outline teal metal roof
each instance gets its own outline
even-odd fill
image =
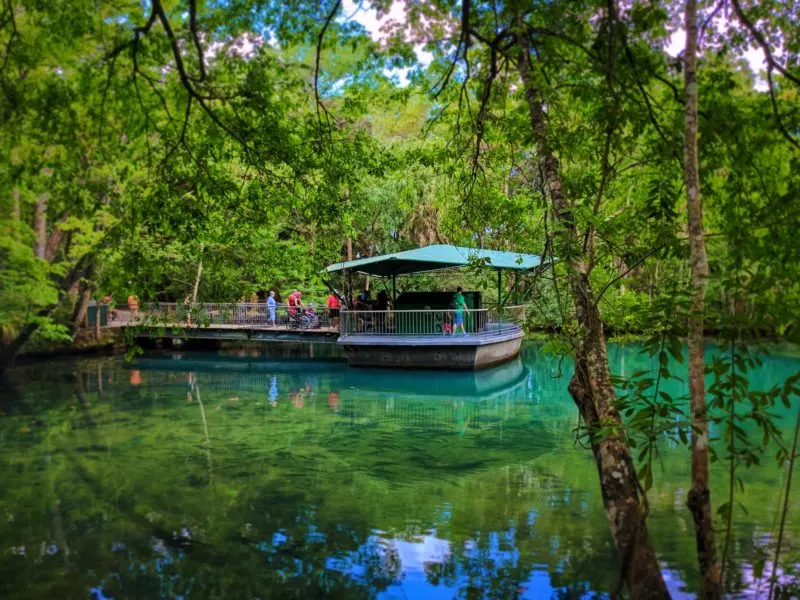
[[[506,270],[527,271],[540,265],[541,259],[536,255],[502,251],[487,250],[447,245],[431,245],[417,249],[332,264],[325,269],[329,273],[347,270],[352,270],[382,277],[438,270],[442,269],[466,266],[475,261],[483,261],[487,267]]]

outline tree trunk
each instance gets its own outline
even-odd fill
[[[347,270],[346,278],[347,298],[347,306],[350,307],[353,301],[354,295],[352,276],[352,270]],[[347,261],[353,261],[353,251],[352,238],[348,236],[346,240]]]
[[[778,535],[770,580],[770,585],[767,600],[772,600],[775,584],[778,579],[777,572],[779,564],[788,510],[790,505],[790,498],[792,483],[794,464],[797,457],[798,439],[800,436],[800,411],[799,409],[794,431],[792,447],[789,455],[787,479],[784,496]]]
[[[97,298],[96,302],[95,327],[95,343],[98,344],[101,340],[102,336],[101,327],[101,308],[102,304],[100,298]]]
[[[685,9],[686,48],[684,56],[685,102],[684,172],[687,194],[688,230],[691,260],[692,286],[691,314],[689,319],[688,340],[689,384],[691,412],[692,483],[687,502],[695,523],[696,543],[701,580],[699,598],[716,599],[721,597],[721,574],[718,562],[714,533],[709,483],[708,430],[706,414],[706,396],[704,376],[703,331],[704,324],[703,317],[706,280],[708,275],[708,264],[704,241],[697,146],[697,131],[698,127],[696,66],[698,30],[697,21],[697,0],[686,0]]]
[[[84,324],[92,295],[94,291],[94,286],[85,283],[82,284],[78,302],[73,315],[73,329],[76,330]]]
[[[15,186],[12,191],[12,208],[11,212],[12,230],[14,238],[15,239],[19,240],[20,234],[21,207],[20,206],[20,192],[19,188]]]
[[[201,257],[198,262],[197,270],[192,292],[191,300],[192,304],[195,304],[197,300],[199,288],[203,267],[202,258],[202,254],[204,246],[201,243],[200,249]]]
[[[39,197],[36,205],[35,220],[35,229],[37,234],[36,243],[36,257],[45,260],[47,240],[47,221],[46,217],[47,205],[47,194],[42,193]]]
[[[18,353],[39,327],[39,322],[29,322],[24,324],[17,335],[10,343],[6,344],[0,345],[0,375],[8,367],[12,365]],[[62,302],[64,297],[81,277],[84,271],[84,266],[89,257],[85,256],[64,276],[60,284],[58,298],[56,302],[44,308],[38,312],[36,316],[41,317],[50,317]]]
[[[69,213],[64,213],[54,227],[52,233],[47,238],[44,253],[44,260],[51,263],[55,260],[59,249],[62,245],[62,243],[66,237],[66,230],[59,226],[68,220],[70,216]]]
[[[562,186],[558,161],[551,148],[547,128],[547,116],[531,74],[530,45],[521,19],[517,24],[516,42],[521,49],[518,68],[525,92],[536,149],[552,205],[553,215],[559,226],[555,235],[569,261],[569,282],[575,305],[577,321],[580,327],[575,358],[575,373],[569,385],[569,390],[592,436],[591,444],[598,470],[604,503],[613,539],[621,561],[621,573],[633,599],[670,598],[657,559],[649,541],[644,511],[639,494],[640,487],[626,438],[622,433],[610,433],[601,437],[595,434],[599,424],[622,427],[621,419],[615,404],[616,398],[609,371],[605,340],[598,308],[594,298],[573,215]]]

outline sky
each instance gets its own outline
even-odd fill
[[[380,29],[381,25],[389,20],[400,22],[405,20],[404,2],[393,2],[389,14],[379,20],[374,9],[363,7],[361,2],[353,0],[342,0],[342,18],[358,22],[363,25],[374,41],[383,42],[387,36]],[[415,50],[418,59],[423,66],[427,66],[433,59],[432,54],[424,50],[422,45],[416,45]],[[410,69],[386,69],[387,75],[395,75],[403,86],[408,83],[408,73]]]
[[[394,2],[389,13],[382,19],[378,19],[376,11],[372,9],[364,7],[362,2],[355,0],[342,0],[342,18],[355,21],[363,25],[373,39],[379,42],[385,40],[385,34],[380,31],[381,25],[390,19],[401,22],[405,19],[404,2]],[[743,56],[756,76],[756,89],[763,91],[767,89],[766,81],[759,73],[763,72],[766,68],[765,58],[762,49],[752,46]],[[682,52],[685,46],[685,30],[679,29],[673,33],[665,49],[670,56],[676,57]],[[415,48],[418,60],[425,66],[431,62],[433,56],[424,50],[421,45]],[[387,75],[396,75],[401,84],[405,85],[408,81],[408,69],[393,69],[387,71]],[[720,17],[719,28],[726,28],[726,22],[725,17]]]
[[[749,65],[755,76],[755,89],[765,92],[768,88],[765,77],[761,73],[766,70],[766,60],[763,51],[759,48],[755,46],[751,46],[744,54],[743,56]],[[669,42],[664,49],[671,56],[676,57],[684,50],[686,38],[685,32],[682,28],[672,34]],[[724,17],[719,17],[717,24],[718,29],[726,29],[728,24],[728,19]]]

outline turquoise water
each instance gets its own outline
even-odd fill
[[[479,374],[350,369],[332,346],[302,351],[283,345],[273,357],[258,351],[150,354],[130,364],[119,358],[63,360],[16,367],[0,392],[0,598],[605,598],[617,581],[617,567],[590,452],[575,444],[576,409],[565,391],[571,367],[527,344],[520,360]],[[742,471],[745,491],[738,496],[729,578],[735,597],[756,597],[764,593],[785,472],[769,457],[761,467]],[[656,470],[648,526],[674,597],[692,597],[695,581],[693,524],[684,504],[690,476],[687,449],[664,441]],[[790,505],[783,582],[800,563],[800,493]],[[770,357],[751,379],[762,387],[781,382],[800,367],[797,359]],[[614,370],[623,376],[656,365],[631,346],[610,348]],[[724,464],[714,472],[715,501],[728,491]],[[793,410],[776,408],[787,437],[793,422]],[[666,389],[680,396],[685,386],[673,383]]]

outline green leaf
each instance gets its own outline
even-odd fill
[[[682,341],[676,336],[669,336],[669,352],[678,363],[683,364]]]

